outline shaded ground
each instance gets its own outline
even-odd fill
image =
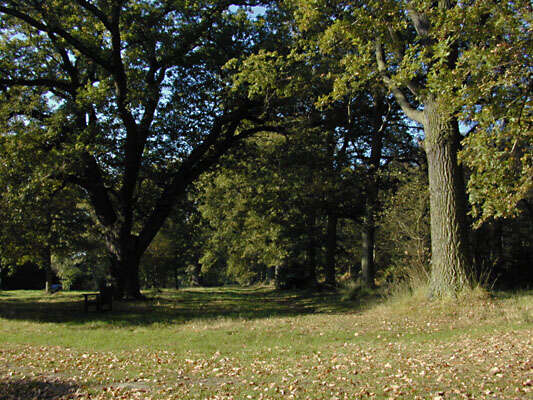
[[[68,382],[64,381],[60,378],[48,377],[24,377],[15,379],[4,376],[0,382],[0,398],[7,400],[16,399],[29,399],[52,400],[71,398],[76,395],[81,393],[78,386],[73,382]]]
[[[0,319],[0,398],[87,399],[429,399],[533,399],[533,293],[433,302],[412,298],[370,307],[361,312],[340,312],[349,305],[334,302],[334,297],[317,298],[300,293],[278,294],[268,290],[210,289],[164,293],[143,310],[138,308],[139,324],[123,323],[124,317],[114,320],[126,310],[96,316],[97,320],[72,320],[68,323],[44,322],[28,317]],[[212,317],[180,319],[175,315],[186,315],[186,306]],[[25,306],[32,293],[20,296],[21,305],[10,293],[10,302],[15,308]],[[241,317],[254,309],[275,314],[253,319]],[[48,301],[36,298],[31,301],[53,308],[52,302],[63,302],[56,297]],[[152,312],[160,314],[155,320],[148,317]]]
[[[170,290],[148,293],[148,300],[144,302],[114,302],[113,311],[104,313],[89,312],[84,314],[82,292],[60,292],[52,295],[48,295],[38,291],[12,291],[0,293],[0,318],[16,320],[81,324],[91,321],[104,321],[117,325],[149,325],[155,323],[181,323],[193,320],[201,320],[217,318],[249,319],[266,318],[276,316],[292,316],[316,313],[347,312],[353,311],[353,304],[339,302],[339,296],[333,292],[323,292],[316,294],[291,291],[276,291],[270,288],[253,289],[241,288],[226,288],[222,289],[212,288],[213,289]]]

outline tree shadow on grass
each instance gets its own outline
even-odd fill
[[[100,323],[104,326],[139,326],[157,323],[182,323],[193,320],[225,318],[234,319],[254,319],[274,317],[285,317],[321,313],[355,312],[354,303],[340,303],[338,293],[332,292],[280,291],[269,288],[228,288],[224,287],[180,290],[166,290],[156,293],[146,292],[148,300],[143,302],[114,302],[112,311],[100,313],[93,311],[83,313],[83,300],[80,294],[66,292],[59,295],[51,296],[47,295],[24,297],[18,297],[15,292],[7,298],[0,298],[0,318],[44,322],[63,323],[75,325],[91,322]]]
[[[64,381],[58,378],[38,377],[21,379],[17,378],[11,379],[0,379],[0,399],[13,400],[17,399],[24,400],[30,399],[49,400],[55,400],[71,398],[71,395],[75,394],[80,387],[72,383]]]

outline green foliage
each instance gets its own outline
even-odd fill
[[[406,281],[411,288],[417,288],[425,285],[429,276],[430,244],[429,197],[427,186],[427,177],[423,169],[418,167],[398,165],[390,169],[391,178],[397,182],[383,195],[384,199],[383,211],[379,217],[377,255],[379,263],[385,266],[380,275],[381,280],[394,284],[398,281]]]
[[[290,243],[287,239],[283,225],[289,214],[283,209],[289,205],[280,203],[281,198],[289,198],[295,195],[294,187],[288,184],[288,178],[280,169],[272,168],[274,159],[283,159],[279,152],[284,146],[285,138],[269,134],[246,143],[249,160],[238,162],[239,158],[230,157],[226,168],[218,173],[205,176],[199,186],[201,190],[201,202],[199,209],[210,225],[210,232],[201,261],[204,271],[221,264],[225,264],[225,273],[232,279],[242,284],[248,284],[265,277],[265,269],[280,265],[288,255]]]
[[[67,252],[64,250],[52,256],[52,267],[61,281],[64,290],[98,290],[102,282],[109,278],[109,260],[101,244],[97,242],[88,240],[79,249],[71,249]]]
[[[523,210],[518,205],[523,200],[530,202],[533,196],[533,157],[531,147],[533,143],[531,111],[531,104],[525,104],[523,109],[506,110],[505,115],[499,114],[492,105],[485,107],[483,111],[476,116],[475,122],[480,124],[464,141],[465,147],[461,154],[463,163],[472,170],[468,184],[470,196],[470,201],[473,206],[472,214],[477,220],[478,226],[489,218],[514,217]],[[524,115],[511,115],[517,112]],[[527,101],[531,103],[531,97]]]
[[[247,55],[261,44],[265,23],[249,17],[245,9],[261,1],[184,1],[156,2],[147,0],[125,3],[55,1],[45,3],[0,1],[0,49],[4,57],[0,62],[0,130],[2,137],[17,158],[33,157],[31,180],[40,182],[44,186],[75,186],[80,187],[101,235],[116,264],[113,269],[119,293],[140,297],[137,272],[139,260],[172,211],[173,206],[199,175],[214,166],[219,157],[240,140],[260,130],[262,110],[253,102],[229,90],[228,72],[222,69],[229,59]]]
[[[177,245],[179,242],[180,238],[172,236],[167,230],[162,230],[157,235],[152,242],[144,255],[140,265],[141,270],[140,274],[141,284],[144,287],[158,288],[175,286],[175,283],[169,286],[169,277],[174,277],[174,273],[178,262]]]
[[[194,270],[201,256],[204,245],[206,230],[205,223],[195,203],[196,192],[190,192],[188,197],[182,200],[177,208],[167,220],[141,259],[140,268],[141,285],[146,288],[161,288],[178,287],[182,285],[188,286],[198,277],[194,277]]]
[[[320,280],[326,274],[327,221],[338,220],[338,239],[334,250],[339,272],[352,271],[361,256],[359,235],[381,207],[376,260],[385,279],[407,279],[426,274],[428,261],[427,187],[422,172],[410,164],[419,158],[412,130],[386,90],[390,89],[410,118],[423,125],[422,110],[431,103],[445,122],[458,117],[466,131],[460,158],[468,170],[471,211],[478,226],[494,217],[513,217],[530,207],[533,195],[531,81],[531,2],[524,0],[509,2],[475,0],[470,2],[297,0],[269,3],[264,17],[251,18],[246,9],[263,1],[140,1],[125,3],[72,1],[27,2],[0,1],[0,187],[6,188],[0,195],[0,261],[4,267],[30,261],[45,264],[51,253],[66,287],[93,271],[99,276],[112,255],[119,282],[140,259],[141,285],[158,287],[196,279],[199,264],[212,281],[250,283],[271,279],[273,268],[316,271]],[[526,247],[513,237],[506,249]],[[97,223],[96,232],[89,228],[89,217]],[[137,296],[139,285],[129,284]],[[405,164],[389,163],[400,158]],[[384,200],[372,205],[372,198]]]
[[[469,73],[469,78],[461,90],[461,94],[466,100],[463,116],[470,125],[472,131],[464,141],[464,148],[461,154],[462,161],[472,170],[468,186],[474,215],[479,224],[491,217],[498,217],[516,216],[520,209],[517,205],[522,199],[530,199],[533,188],[533,156],[531,150],[533,143],[533,116],[531,90],[531,76],[529,56],[533,50],[530,28],[532,21],[531,4],[525,0],[511,3],[489,2],[480,7],[477,14],[471,9],[471,18],[487,18],[485,25],[489,37],[472,28],[468,32],[474,39],[472,45],[463,55],[460,70]]]
[[[4,161],[0,167],[0,180],[6,190],[0,194],[0,206],[3,222],[0,232],[0,255],[4,264],[11,268],[30,262],[34,263],[45,269],[50,269],[50,254],[60,257],[62,253],[78,253],[85,244],[90,231],[90,218],[79,191],[64,187],[58,182],[42,176],[42,170],[35,165],[35,158],[23,152],[9,152],[10,147],[19,144],[20,137],[9,136],[1,138],[5,154],[13,154],[12,158],[3,156]]]
[[[529,56],[532,52],[531,25],[531,3],[526,0],[507,2],[494,1],[448,2],[446,7],[437,6],[435,2],[420,0],[407,2],[385,1],[344,2],[340,1],[301,0],[293,2],[298,26],[325,54],[337,54],[342,49],[341,69],[334,75],[333,97],[338,98],[355,89],[367,86],[379,77],[375,54],[375,43],[371,38],[381,41],[385,51],[389,84],[409,89],[411,104],[419,109],[428,97],[436,98],[443,113],[461,118],[468,127],[478,127],[465,139],[461,159],[472,170],[468,185],[473,216],[481,222],[492,216],[497,217],[516,215],[520,209],[515,206],[522,200],[531,196],[533,163],[530,149],[532,145],[531,76]],[[413,23],[414,12],[421,16],[420,23]],[[426,23],[432,23],[428,33],[423,28]]]

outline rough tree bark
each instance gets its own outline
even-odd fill
[[[139,278],[139,270],[141,255],[136,246],[136,236],[120,241],[118,246],[113,248],[112,263],[110,272],[113,279],[114,290],[114,294],[117,299],[135,300],[143,298],[140,291]]]
[[[423,125],[425,136],[425,151],[427,156],[430,193],[431,243],[432,252],[431,259],[430,297],[454,295],[468,284],[468,273],[470,265],[469,253],[467,243],[468,224],[466,216],[466,193],[462,171],[457,161],[457,154],[460,144],[460,135],[457,121],[449,105],[431,88],[423,86],[423,80],[413,80],[405,84],[405,88],[399,86],[388,76],[388,68],[382,43],[379,39],[376,43],[376,58],[378,70],[383,80],[408,118]],[[431,22],[425,14],[413,8],[409,5],[407,11],[412,24],[420,39],[420,43],[431,53],[435,42],[430,36]],[[457,61],[458,53],[457,44],[451,44],[446,61],[446,68],[453,69]],[[444,12],[452,7],[455,1],[441,0],[433,4]],[[404,90],[408,89],[416,98],[423,109],[412,105]],[[402,57],[405,49],[400,47],[396,52]],[[393,40],[399,36],[392,32]]]
[[[457,120],[449,117],[440,112],[436,100],[426,100],[424,112],[425,148],[428,161],[428,171],[430,191],[431,241],[432,256],[431,261],[431,278],[430,285],[431,295],[438,297],[455,293],[465,287],[468,282],[467,272],[469,267],[468,246],[468,225],[466,213],[466,197],[463,173],[457,161],[457,154],[460,143],[460,137]]]

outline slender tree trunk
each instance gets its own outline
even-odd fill
[[[55,275],[52,269],[52,257],[50,247],[46,246],[44,250],[43,259],[43,268],[45,271],[45,293],[51,293],[51,287],[55,279]]]
[[[47,268],[45,272],[46,279],[45,286],[45,292],[48,293],[52,293],[52,291],[51,287],[53,284],[54,276],[53,272],[49,269]]]
[[[477,229],[472,231],[470,241],[472,256],[472,267],[477,271],[479,271],[481,266],[486,259],[490,258],[489,254],[487,253],[491,250],[485,251],[484,240],[487,236],[490,228],[487,223],[487,226],[482,226]]]
[[[362,281],[365,286],[371,288],[375,287],[375,272],[376,272],[374,256],[375,238],[375,214],[377,207],[378,183],[374,176],[372,178],[369,187],[365,207],[365,212],[361,234],[362,246],[361,267]]]
[[[336,264],[335,260],[337,243],[337,216],[334,211],[328,214],[326,249],[326,262],[325,281],[326,285],[331,286],[335,286],[336,284],[335,274]]]
[[[349,277],[353,282],[357,281],[359,273],[359,268],[356,267],[360,264],[356,262],[357,263],[351,263],[349,266]]]
[[[375,274],[376,270],[374,253],[375,247],[375,215],[378,209],[379,181],[378,173],[380,166],[383,144],[383,135],[382,128],[384,127],[381,118],[385,110],[385,105],[381,102],[376,103],[376,115],[380,119],[376,119],[373,134],[371,140],[371,152],[369,169],[368,173],[367,194],[365,201],[365,212],[362,230],[362,252],[361,265],[362,281],[365,286],[371,288],[375,287]]]
[[[307,286],[310,287],[317,286],[317,278],[316,274],[317,264],[317,255],[316,226],[316,209],[312,205],[308,215],[308,232],[307,259]]]
[[[337,211],[338,205],[336,196],[337,184],[337,175],[335,155],[336,149],[335,133],[333,129],[329,130],[327,138],[327,148],[328,152],[327,165],[328,170],[327,179],[327,190],[325,194],[327,203],[327,221],[326,244],[325,281],[325,285],[332,287],[336,286],[336,275],[335,277],[336,263],[335,259],[337,247],[337,224],[338,220]]]
[[[375,287],[375,273],[374,252],[375,230],[373,218],[372,216],[368,215],[365,219],[361,237],[362,239],[362,250],[361,265],[362,281],[365,286],[371,288]]]
[[[491,259],[497,266],[501,266],[503,262],[503,225],[501,220],[494,220],[491,225],[491,240],[492,244],[491,249]]]
[[[425,143],[425,150],[427,155],[430,192],[431,238],[432,245],[430,295],[437,297],[454,294],[467,286],[469,262],[467,240],[468,224],[466,214],[466,195],[462,171],[457,161],[457,154],[459,147],[460,137],[457,120],[444,116],[439,111],[435,101],[428,101],[425,105],[424,114],[425,120],[424,127],[426,136]]]
[[[276,265],[274,268],[274,278],[275,288],[278,289],[282,289],[284,282],[284,280],[282,276],[282,272],[283,266],[281,265]]]
[[[501,220],[497,219],[489,223],[486,232],[484,241],[480,243],[480,247],[483,246],[485,251],[477,250],[485,256],[484,262],[480,264],[474,264],[474,266],[478,267],[478,281],[482,284],[489,284],[495,281],[501,275],[505,273],[504,269],[505,265],[504,261],[503,242],[503,225]]]
[[[47,227],[47,242],[44,247],[42,255],[43,259],[43,268],[45,272],[45,293],[51,293],[52,291],[51,287],[56,277],[54,272],[52,269],[52,253],[51,249],[50,244],[57,242],[52,232],[52,214],[50,209],[47,209],[46,212],[45,226]]]
[[[192,283],[191,281],[192,286],[199,287],[203,285],[202,279],[201,276],[201,265],[198,261],[194,266],[192,273]]]

